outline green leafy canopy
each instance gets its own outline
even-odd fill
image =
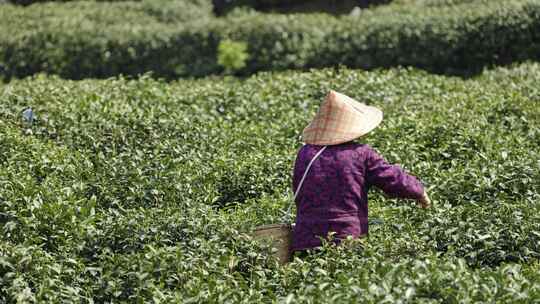
[[[540,298],[540,170],[540,89],[540,64],[527,63],[507,68],[499,68],[470,79],[432,75],[418,70],[405,68],[371,71],[327,69],[304,72],[261,73],[243,80],[232,78],[210,78],[169,83],[149,78],[72,81],[41,75],[0,86],[0,302],[258,302],[353,303],[410,302],[433,303],[500,302],[530,303]],[[290,177],[295,154],[300,145],[299,135],[330,88],[381,108],[386,115],[382,125],[362,141],[370,144],[390,161],[398,163],[424,181],[435,203],[431,210],[421,210],[409,202],[387,200],[378,192],[370,192],[370,216],[383,219],[385,224],[371,226],[367,244],[342,247],[326,246],[322,252],[279,268],[268,245],[256,243],[249,235],[255,226],[279,221],[290,201],[285,194],[290,190]],[[32,124],[23,120],[22,111],[31,107],[36,117]]]

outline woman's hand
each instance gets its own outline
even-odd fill
[[[419,204],[421,208],[429,208],[431,205],[431,201],[426,191],[424,189],[424,193],[422,198],[418,200],[418,204]]]

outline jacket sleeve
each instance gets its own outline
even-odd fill
[[[373,185],[379,188],[386,194],[391,197],[411,199],[419,199],[423,197],[424,189],[422,183],[413,176],[405,172],[400,166],[387,163],[378,153],[369,147],[366,160],[366,171],[368,185]]]

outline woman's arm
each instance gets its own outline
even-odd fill
[[[417,200],[423,208],[429,207],[430,201],[421,182],[418,179],[404,171],[400,166],[387,163],[377,152],[370,147],[368,147],[368,152],[366,160],[366,169],[367,181],[369,185],[373,185],[381,189],[386,194],[391,197],[411,199]]]

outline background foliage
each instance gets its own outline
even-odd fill
[[[0,31],[0,74],[7,80],[43,72],[73,79],[102,78],[119,75],[136,75],[151,71],[155,76],[173,78],[221,73],[224,69],[218,62],[218,44],[228,39],[247,43],[249,59],[239,73],[244,76],[263,70],[303,69],[329,67],[340,65],[366,69],[397,66],[413,66],[437,73],[468,75],[480,72],[484,67],[539,58],[540,49],[540,2],[536,0],[449,1],[403,0],[390,5],[358,11],[354,14],[336,17],[326,14],[265,14],[249,11],[222,18],[213,17],[211,4],[204,0],[192,1],[153,1],[104,3],[88,2],[48,3],[28,6],[2,5],[0,12],[0,25],[4,30]]]
[[[404,301],[437,303],[480,302],[533,302],[540,299],[540,170],[540,90],[540,65],[531,63],[485,72],[471,80],[433,75],[414,69],[394,69],[368,72],[344,69],[328,69],[306,72],[262,73],[242,81],[232,78],[213,78],[167,83],[149,78],[70,81],[42,75],[1,85],[0,115],[0,301],[61,302],[149,301],[210,302],[314,302],[325,301],[374,303]],[[376,191],[370,194],[370,217],[382,219],[384,224],[371,225],[368,243],[336,248],[328,246],[323,252],[278,268],[267,245],[255,243],[248,235],[254,226],[278,222],[287,205],[292,163],[300,143],[298,135],[330,87],[384,110],[385,121],[373,134],[363,139],[391,161],[399,163],[425,181],[435,203],[431,210],[421,210],[408,201],[388,201]],[[22,119],[22,111],[31,106],[36,116],[32,124]]]
[[[348,13],[356,7],[363,8],[371,6],[390,3],[393,0],[213,0],[214,12],[218,15],[222,15],[240,7],[244,8],[246,7],[255,9],[260,11],[281,12],[291,13],[300,12],[323,12],[337,14],[344,14]]]

